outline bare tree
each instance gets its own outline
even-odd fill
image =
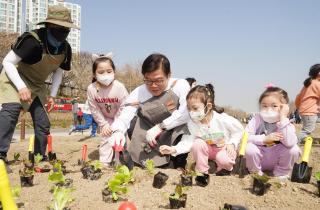
[[[236,109],[230,106],[226,106],[225,108],[224,106],[224,111],[229,115],[234,117],[240,120],[248,117],[248,113],[240,109]]]
[[[0,32],[0,54],[1,64],[2,62],[2,61],[6,55],[10,50],[11,49],[11,45],[15,42],[18,36],[18,33],[14,33]]]
[[[143,77],[139,70],[140,68],[141,70],[141,64],[134,66],[127,64],[123,67],[123,68],[116,72],[116,78],[121,82],[124,84],[128,91],[129,92],[130,92],[138,86],[142,84],[143,82]]]

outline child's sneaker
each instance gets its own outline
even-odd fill
[[[285,181],[289,180],[290,176],[289,178],[289,175],[283,175],[281,176],[276,176],[276,178],[280,181]]]
[[[76,126],[72,125],[69,130],[69,134],[70,136],[72,132],[75,131],[75,127]]]
[[[227,176],[231,174],[231,171],[229,171],[225,169],[221,169],[220,171],[216,172],[216,176]]]
[[[208,185],[210,181],[210,177],[209,174],[204,174],[200,176],[196,176],[195,180],[197,185],[203,187],[207,186]]]

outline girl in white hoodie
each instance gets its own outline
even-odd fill
[[[189,121],[188,126],[191,135],[184,135],[180,143],[173,147],[164,146],[160,147],[160,152],[163,154],[168,154],[177,155],[192,150],[193,156],[196,162],[195,170],[203,174],[201,176],[197,176],[196,181],[197,185],[205,187],[209,182],[208,170],[209,170],[208,160],[214,160],[217,164],[217,175],[229,175],[235,162],[236,154],[236,150],[243,134],[243,127],[239,121],[223,112],[223,109],[216,107],[214,101],[215,94],[213,86],[210,84],[203,86],[199,85],[191,89],[187,96],[187,105],[191,121]]]

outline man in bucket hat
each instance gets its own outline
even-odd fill
[[[19,37],[9,53],[5,57],[3,61],[3,70],[0,75],[0,159],[6,160],[7,154],[17,121],[21,110],[30,112],[33,120],[35,136],[34,153],[43,155],[46,160],[46,155],[47,137],[50,133],[50,122],[45,108],[45,104],[50,105],[49,112],[53,106],[55,97],[62,80],[63,70],[70,71],[70,66],[72,53],[70,45],[66,40],[71,28],[75,28],[80,29],[72,23],[70,11],[62,6],[57,5],[53,6],[49,6],[47,19],[39,24],[44,24],[44,27],[23,34]],[[52,85],[49,97],[47,99],[45,81],[52,73]]]

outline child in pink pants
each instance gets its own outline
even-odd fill
[[[218,168],[217,175],[223,175],[230,174],[236,159],[236,149],[239,143],[243,133],[243,128],[240,122],[234,118],[222,112],[223,110],[216,108],[214,101],[214,88],[210,83],[205,86],[201,86],[199,85],[191,89],[187,96],[187,105],[190,117],[193,120],[188,122],[188,127],[191,135],[184,135],[179,143],[175,146],[169,146],[165,145],[160,147],[160,152],[163,154],[170,154],[174,156],[192,150],[193,156],[196,162],[195,170],[203,175],[195,178],[197,185],[204,187],[209,184],[209,176],[208,172],[209,168],[208,161],[210,159],[216,161]]]
[[[257,173],[262,175],[264,171],[269,171],[273,173],[273,175],[281,179],[287,179],[293,167],[294,163],[298,160],[300,153],[300,149],[297,144],[297,138],[294,125],[292,125],[288,118],[289,108],[288,103],[289,101],[287,93],[283,90],[277,87],[268,87],[262,94],[259,99],[260,109],[260,113],[250,120],[246,128],[246,129],[249,134],[248,142],[246,150],[246,164],[250,173]]]

